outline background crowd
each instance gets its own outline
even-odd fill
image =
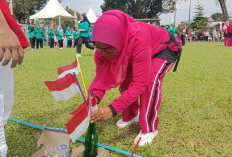
[[[47,29],[44,29],[43,25],[35,25],[37,26],[32,25],[28,25],[28,31],[31,48],[33,50],[43,49],[43,45],[49,45],[49,46],[52,51],[56,45],[60,48],[58,49],[63,49],[64,44],[68,48],[75,48],[76,46],[76,50],[78,57],[81,57],[81,48],[83,43],[85,44],[87,48],[94,49],[94,45],[90,45],[92,34],[92,30],[93,30],[90,26],[90,24],[86,16],[82,14],[81,19],[81,21],[79,25],[79,29],[78,27],[70,28],[68,25],[65,30],[61,27],[63,26],[58,26],[55,30],[54,26],[52,26],[45,31]]]
[[[202,42],[206,41],[207,42],[224,42],[225,46],[230,47],[232,47],[232,20],[230,20],[223,23],[223,27],[222,30],[219,29],[215,27],[210,27],[205,30],[193,30],[193,29],[188,27],[184,22],[182,22],[176,26],[174,22],[170,25],[162,26],[163,27],[168,31],[176,36],[178,36],[182,41],[182,42],[184,46],[186,42],[198,41]]]

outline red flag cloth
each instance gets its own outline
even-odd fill
[[[69,73],[73,74],[75,71],[76,76],[80,71],[77,65],[77,61],[75,60],[74,62],[68,65],[63,65],[65,66],[58,67],[58,78],[62,78],[63,77],[67,74]]]
[[[94,99],[91,99],[91,109],[88,107],[90,106],[89,101],[82,103],[76,110],[71,113],[70,114],[74,115],[69,122],[65,124],[67,130],[69,134],[72,141],[75,142],[77,138],[78,138],[83,134],[84,134],[87,129],[89,125],[90,120],[90,116],[91,112],[97,109],[97,103],[96,98],[92,98]]]
[[[78,93],[80,93],[80,90],[76,82],[75,77],[71,74],[67,74],[66,76],[55,81],[44,81],[44,82],[56,100],[56,101],[67,100],[72,97]]]
[[[91,100],[91,106],[92,104],[91,111],[97,110],[96,109],[97,101],[96,97],[93,97]],[[70,113],[72,115],[76,115],[76,113],[78,113],[81,108],[81,105],[84,105],[82,104],[87,103],[85,104],[89,106],[89,100],[88,98],[87,102],[86,102],[82,103],[79,107],[78,105],[77,109]]]
[[[22,47],[22,48],[26,49],[25,48],[29,47],[29,45],[28,41],[23,32],[19,26],[16,21],[13,17],[10,11],[8,4],[7,5],[6,0],[0,0],[0,8],[8,24],[11,29],[17,36],[20,43]]]

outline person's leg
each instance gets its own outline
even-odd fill
[[[136,101],[129,106],[123,110],[122,115],[122,121],[127,122],[131,120],[137,116],[139,108],[139,105],[138,100]],[[128,68],[125,80],[124,80],[120,86],[120,91],[121,93],[126,90],[127,90],[130,84],[131,84],[132,78],[132,69],[133,68],[129,67]]]
[[[35,40],[36,40],[34,36],[32,39],[32,48],[34,51],[35,47]]]
[[[29,38],[31,49],[33,49],[32,46],[32,40],[34,39],[30,38]]]
[[[182,45],[183,47],[185,44],[185,35],[181,35]]]
[[[227,43],[228,47],[232,47],[232,37],[228,38],[228,45]]]
[[[61,40],[58,40],[59,44],[59,48],[61,48]]]
[[[51,44],[52,42],[51,46],[53,50],[54,48],[54,39],[51,39]]]
[[[94,50],[94,46],[89,44],[89,41],[87,37],[85,37],[84,40],[85,46],[90,49],[93,50]]]
[[[81,54],[81,50],[83,42],[83,37],[80,36],[78,40],[77,46],[77,50],[76,48],[77,51],[77,54]]]
[[[0,70],[0,110],[0,151],[1,157],[6,157],[7,153],[7,145],[5,139],[4,126],[10,116],[14,101],[14,84],[13,75],[13,71],[9,66],[8,68],[7,66]]]
[[[39,49],[39,39],[36,39],[36,49]]]
[[[63,40],[60,40],[61,44],[60,42],[61,48],[63,48]]]
[[[51,50],[52,48],[52,40],[53,39],[49,38],[49,46]]]
[[[150,80],[147,88],[141,96],[140,103],[140,112],[139,121],[142,133],[147,133],[157,131],[159,119],[157,115],[159,110],[160,104],[162,98],[161,93],[161,88],[163,79],[165,75],[170,69],[173,65],[173,63],[169,63],[169,62],[159,58],[154,58],[151,65],[153,70],[151,72],[150,76]]]
[[[76,45],[77,46],[78,39],[75,39],[75,41],[73,47],[74,49]]]
[[[43,48],[43,39],[40,39],[40,46],[42,50]]]

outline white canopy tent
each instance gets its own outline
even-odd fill
[[[59,20],[59,24],[60,22],[60,20],[65,20],[63,21],[70,20],[74,20],[77,18],[73,16],[68,13],[62,6],[58,1],[59,0],[50,0],[47,4],[42,10],[35,14],[31,16],[30,15],[30,19],[48,19]]]
[[[98,18],[97,17],[94,12],[92,8],[90,7],[86,15],[88,19],[91,24],[94,24]]]

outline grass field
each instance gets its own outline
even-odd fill
[[[191,156],[216,157],[232,157],[232,48],[225,48],[222,43],[188,43],[184,48],[178,70],[175,74],[171,70],[166,76],[164,80],[162,92],[163,96],[159,113],[160,122],[159,125],[159,133],[151,146],[139,147],[135,153],[147,157],[187,157]],[[40,51],[32,51],[28,49],[25,55],[23,66],[17,66],[14,71],[15,81],[15,102],[11,117],[20,120],[38,125],[45,125],[54,127],[65,128],[64,124],[70,119],[69,113],[75,109],[79,104],[83,102],[82,97],[78,95],[64,102],[56,102],[42,81],[57,79],[57,67],[73,62],[75,55],[75,49],[65,49],[62,50],[56,49],[52,51],[47,47]],[[9,157],[28,157],[37,150],[36,143],[42,131],[9,121],[5,128],[7,141],[9,149],[8,154]],[[133,142],[140,129],[138,123],[124,129],[119,129],[114,125],[120,117],[119,115],[105,122],[97,123],[97,131],[99,138],[99,143],[127,151],[131,153],[134,147]],[[95,67],[93,59],[93,53],[88,49],[84,48],[80,61],[87,88],[95,76]],[[107,92],[100,106],[106,106],[113,100],[119,96],[118,88]],[[123,157],[124,155],[114,152],[110,152],[110,157]],[[77,142],[71,145],[72,148],[76,147],[82,143]]]

